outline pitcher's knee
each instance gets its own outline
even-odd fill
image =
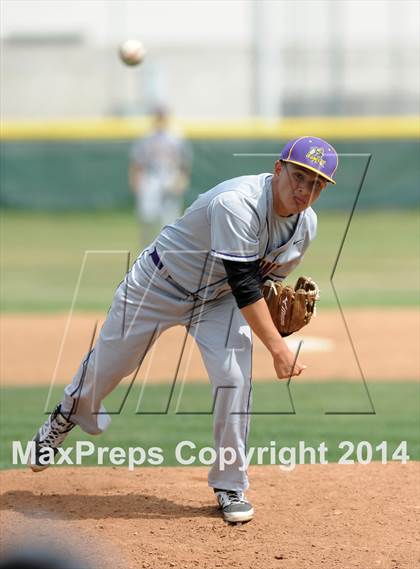
[[[213,385],[220,385],[232,387],[236,386],[240,388],[248,383],[250,379],[251,373],[251,369],[241,369],[238,365],[233,366],[223,365],[216,369],[212,375],[212,381]]]
[[[103,385],[106,386],[116,386],[123,378],[130,376],[133,372],[136,366],[119,365],[122,363],[117,361],[115,365],[111,364],[106,366],[102,365],[96,369],[94,364],[89,366],[87,374],[88,373],[93,384],[97,386]]]

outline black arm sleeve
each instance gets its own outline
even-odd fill
[[[262,281],[259,271],[259,260],[248,262],[242,262],[223,260],[224,266],[228,277],[228,281],[239,308],[242,308],[251,304],[263,297],[260,286]]]

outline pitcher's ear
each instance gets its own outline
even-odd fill
[[[280,160],[276,160],[275,164],[274,165],[274,173],[278,175],[281,171],[284,165],[283,164]]]

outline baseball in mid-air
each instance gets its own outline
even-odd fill
[[[119,55],[122,61],[127,65],[132,66],[140,64],[143,60],[146,52],[142,42],[136,39],[128,39],[121,44],[119,48]]]

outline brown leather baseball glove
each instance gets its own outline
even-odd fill
[[[289,285],[285,285],[278,281],[268,280],[264,282],[262,290],[263,294],[268,306],[271,316],[281,336],[285,337],[297,331],[310,322],[312,316],[315,312],[315,303],[319,298],[319,290],[318,286],[311,278],[302,276],[298,280],[294,288]]]

